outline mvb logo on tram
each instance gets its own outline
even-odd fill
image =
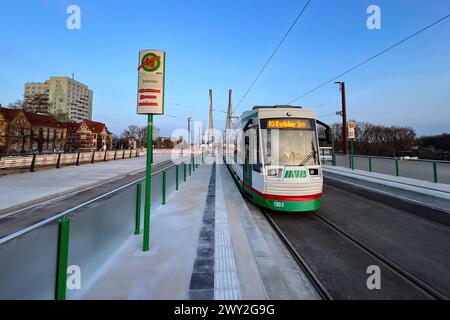
[[[306,170],[286,170],[284,176],[284,178],[306,178],[307,176]]]

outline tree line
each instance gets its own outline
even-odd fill
[[[415,155],[419,156],[419,152],[426,153],[442,153],[445,159],[445,153],[450,151],[450,134],[447,133],[439,135],[417,137],[415,130],[411,127],[405,126],[386,126],[373,124],[368,122],[351,120],[355,123],[355,153],[364,155],[389,156]],[[334,147],[337,152],[342,152],[343,148],[342,127],[342,123],[334,123],[331,125],[334,141]],[[420,156],[423,158],[433,158],[430,156]]]
[[[136,125],[130,125],[125,129],[124,129],[120,135],[113,135],[113,144],[116,149],[143,148],[146,148],[147,144],[147,126],[140,127]],[[183,143],[183,137],[180,137],[175,141],[168,137],[161,137],[159,128],[153,125],[152,142],[154,148],[163,149],[170,149],[174,148],[175,144]]]

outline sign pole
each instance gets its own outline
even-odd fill
[[[146,168],[145,191],[144,218],[143,247],[144,252],[150,250],[150,226],[151,198],[152,176],[153,150],[153,115],[160,115],[164,114],[164,94],[165,72],[165,51],[151,49],[149,50],[143,50],[139,51],[138,84],[137,109],[137,114],[145,114],[148,116],[147,125],[147,145]]]
[[[350,140],[350,144],[351,158],[351,169],[354,170],[354,139],[348,139]]]
[[[350,146],[350,154],[349,161],[350,167],[353,171],[354,169],[354,149],[355,129],[355,123],[352,121],[348,123],[347,134],[348,134],[347,138],[348,138]],[[344,141],[344,145],[346,145],[345,143]]]
[[[148,115],[147,140],[147,149],[146,166],[145,203],[144,220],[143,251],[149,251],[150,247],[150,213],[151,189],[152,167],[152,155],[153,151],[152,140],[153,134],[152,136],[153,126],[153,113]]]

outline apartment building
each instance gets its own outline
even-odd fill
[[[93,95],[93,91],[88,86],[69,77],[49,77],[51,78],[43,83],[25,83],[24,100],[30,106],[27,111],[43,113],[54,116],[60,120],[63,120],[79,122],[92,119]],[[38,94],[46,95],[48,104],[42,103],[33,103],[33,97]]]

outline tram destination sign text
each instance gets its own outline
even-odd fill
[[[282,119],[268,119],[267,122],[267,129],[311,129],[311,123],[309,119],[286,119],[280,118]]]

